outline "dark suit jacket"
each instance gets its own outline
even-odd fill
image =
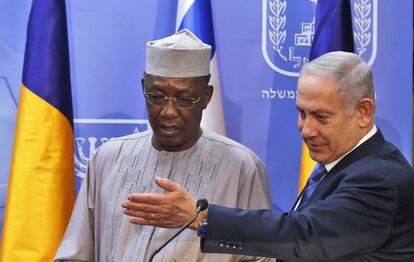
[[[380,131],[341,160],[322,181],[307,204],[297,211],[281,212],[266,210],[249,211],[210,205],[208,213],[208,227],[206,237],[201,240],[201,248],[203,252],[243,254],[272,257],[288,261],[414,261],[414,173],[410,165],[393,145],[385,141]]]

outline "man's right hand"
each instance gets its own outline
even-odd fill
[[[184,187],[168,179],[157,177],[156,176],[155,183],[166,191],[161,194],[150,193],[134,194],[130,194],[127,200],[122,205],[125,214],[131,216],[130,221],[131,223],[139,225],[148,225],[166,228],[177,228],[181,227],[193,217],[196,212],[196,201]],[[196,224],[204,218],[206,211],[204,211],[194,223],[189,227],[194,229]]]

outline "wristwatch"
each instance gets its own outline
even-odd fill
[[[207,216],[195,226],[197,234],[200,238],[205,238],[207,230],[208,223],[207,220]]]

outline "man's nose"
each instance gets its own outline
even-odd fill
[[[175,117],[178,113],[177,105],[173,99],[168,99],[163,106],[161,112],[162,116],[167,117]]]
[[[313,119],[308,117],[309,118],[299,120],[298,125],[302,137],[307,138],[313,137],[317,135],[318,131],[314,124],[314,120]]]

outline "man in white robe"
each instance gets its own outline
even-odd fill
[[[207,198],[210,203],[247,209],[271,209],[271,200],[268,180],[262,161],[249,149],[230,139],[201,129],[200,124],[202,111],[208,106],[214,88],[208,84],[209,71],[210,46],[203,43],[188,30],[183,30],[172,36],[147,43],[147,65],[142,83],[150,123],[152,130],[110,140],[100,147],[89,162],[88,171],[78,196],[72,216],[62,242],[56,255],[55,261],[103,261],[107,262],[120,261],[147,261],[153,251],[160,246],[177,231],[172,229],[130,224],[130,217],[124,213],[122,205],[131,193],[162,193],[153,181],[155,177],[168,178],[182,185],[196,198]],[[249,261],[256,258],[222,254],[204,254],[200,252],[198,237],[194,231],[187,229],[155,256],[154,261]],[[149,218],[158,214],[148,213]]]

